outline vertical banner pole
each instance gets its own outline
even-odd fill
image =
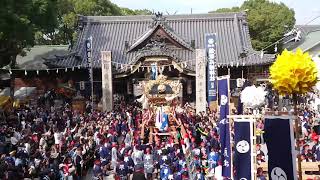
[[[278,115],[274,116],[265,116],[265,139],[268,151],[268,174],[270,179],[288,179],[297,180],[296,158],[295,145],[293,134],[294,134],[292,122],[293,121],[292,116],[285,116]]]
[[[208,107],[209,107],[211,111],[215,109],[217,109],[217,76],[218,72],[216,59],[216,55],[217,37],[216,33],[212,33],[208,34],[205,34],[205,42],[207,66],[206,68],[207,78],[207,99]]]
[[[300,147],[300,143],[299,141],[300,137],[299,122],[298,115],[297,100],[298,100],[297,98],[297,94],[295,94],[293,95],[294,107],[294,111],[295,125],[296,141],[296,149],[297,149],[299,153],[297,154],[298,164],[298,168],[299,180],[302,180],[302,173],[301,160]]]
[[[91,50],[90,62],[91,60],[90,65],[91,65],[90,68],[90,72],[91,80],[90,78],[91,84],[91,100],[92,112],[93,114],[94,106],[94,98],[93,100],[94,92],[94,84],[93,80],[94,82],[93,71],[93,65],[92,50],[92,44],[93,40],[92,39],[92,35],[90,38]]]
[[[227,117],[229,113],[229,91],[228,84],[229,86],[229,76],[225,76],[223,77],[219,77],[218,80],[219,87],[218,92],[220,103],[220,120],[219,125],[221,142],[222,158],[223,163],[222,168],[222,176],[224,177],[231,178],[233,173],[232,172],[232,159],[231,146],[230,127],[230,123]]]
[[[235,174],[233,174],[233,178],[236,179],[247,179],[247,180],[251,179],[251,180],[255,179],[255,174],[254,155],[253,157],[254,151],[254,125],[253,127],[255,116],[247,115],[231,115],[230,114],[229,119],[234,119],[234,145],[235,149],[234,154],[234,162]]]
[[[90,67],[89,72],[89,74],[91,86],[91,103],[92,113],[94,109],[93,105],[94,107],[94,102],[93,97],[94,93],[93,80],[93,66],[92,49],[92,36],[90,36],[86,41],[87,61],[88,59],[89,69]]]
[[[251,172],[253,179],[257,179],[257,173],[256,169],[257,171],[256,154],[256,126],[255,124],[256,120],[254,117],[252,120],[251,118],[250,125],[250,136],[252,137],[251,140],[251,168],[252,172]]]
[[[232,145],[231,138],[232,137],[231,132],[231,126],[230,122],[231,124],[230,120],[228,124],[229,131],[229,135],[230,139],[229,137],[230,148],[231,154],[230,152],[230,157],[231,173],[231,177],[234,177],[233,164],[233,155],[231,145]],[[231,115],[230,101],[231,97],[230,88],[230,71],[228,74],[227,87],[228,85],[228,107],[229,105],[228,111],[229,109],[228,115]]]

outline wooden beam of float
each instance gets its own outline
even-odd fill
[[[134,65],[132,69],[131,70],[131,74],[132,74],[138,70],[141,65],[141,62],[137,63],[139,64]]]
[[[173,67],[179,71],[179,72],[183,72],[183,68],[174,61],[172,61],[172,63]]]

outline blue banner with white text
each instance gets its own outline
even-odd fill
[[[207,69],[207,101],[209,105],[210,103],[210,102],[218,100],[217,99],[217,90],[216,79],[217,75],[216,58],[216,45],[217,37],[215,33],[211,33],[213,34],[206,34],[205,38],[206,40],[206,44],[205,45],[206,49]]]
[[[268,172],[270,179],[288,179],[296,180],[297,176],[296,171],[296,161],[294,144],[293,131],[292,123],[290,119],[286,119],[279,116],[274,117],[265,119],[265,136],[264,136],[266,143],[268,151]]]
[[[249,180],[250,179],[254,179],[254,177],[252,177],[252,172],[251,174],[252,168],[251,149],[252,145],[251,136],[250,130],[251,131],[250,127],[252,123],[248,121],[237,121],[235,118],[234,123],[234,140],[235,144],[234,163],[235,175],[235,179],[245,179]]]
[[[220,115],[219,130],[221,147],[222,155],[222,176],[224,177],[231,178],[231,152],[230,137],[230,133],[229,122],[227,117],[229,114],[229,77],[225,77],[218,80],[218,91],[220,106]]]

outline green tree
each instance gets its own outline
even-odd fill
[[[45,34],[45,37],[50,37],[45,40],[44,37],[44,32],[37,32],[37,44],[66,44],[71,43],[71,46],[75,40],[76,36],[76,29],[75,29],[77,22],[78,14],[89,16],[114,16],[131,15],[152,14],[152,12],[148,10],[144,9],[140,10],[133,10],[126,8],[122,8],[113,3],[109,0],[57,0],[58,8],[58,19],[57,19],[59,23],[56,29],[57,30],[50,34]]]
[[[16,55],[24,53],[24,48],[30,47],[34,45],[35,41],[35,34],[38,30],[44,33],[52,33],[57,25],[56,16],[56,4],[55,0],[3,0],[1,4],[0,13],[0,67],[11,63],[11,67],[15,65]]]
[[[79,14],[89,16],[99,16],[122,15],[122,9],[108,0],[57,0],[58,8],[58,25],[57,29],[53,35],[52,33],[52,38],[49,39],[49,41],[43,41],[42,36],[39,36],[39,43],[49,44],[66,44],[70,43],[72,44],[76,36],[76,31],[75,27],[77,23],[77,15]]]
[[[152,13],[153,12],[147,9],[142,9],[134,10],[127,8],[123,8],[121,9],[122,11],[122,15],[151,15]]]
[[[294,10],[289,8],[283,3],[279,3],[271,2],[267,0],[248,0],[243,3],[240,7],[226,8],[219,9],[214,12],[233,12],[246,11],[249,25],[249,30],[252,41],[252,45],[256,50],[260,50],[265,47],[279,40],[287,31],[292,29],[295,23]],[[273,53],[273,46],[266,50],[271,53]]]

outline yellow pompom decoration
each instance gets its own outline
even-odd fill
[[[270,68],[270,80],[273,85],[273,88],[278,91],[278,93],[282,95],[299,94],[304,94],[311,91],[312,87],[316,85],[317,81],[317,71],[316,64],[308,53],[303,53],[302,49],[298,49],[295,53],[291,51],[284,50],[281,55],[278,55],[276,60]]]

